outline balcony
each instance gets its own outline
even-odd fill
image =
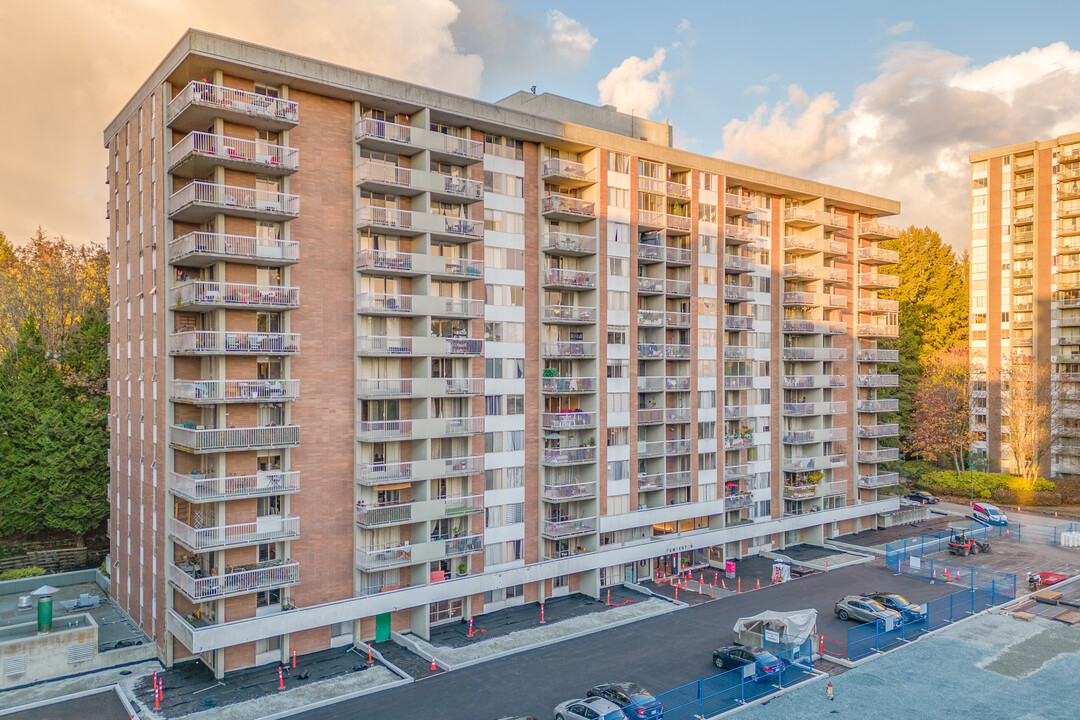
[[[750,406],[744,405],[724,405],[723,410],[723,416],[725,420],[731,420],[748,418],[749,416]]]
[[[685,248],[673,246],[667,246],[664,248],[665,260],[670,265],[690,265],[692,262],[692,252],[689,248]]]
[[[753,287],[749,286],[727,284],[723,284],[723,298],[725,301],[736,302],[750,301],[752,298]]]
[[[595,208],[594,203],[566,195],[547,195],[542,198],[541,213],[549,219],[566,220],[572,222],[595,219]]]
[[[900,484],[900,475],[896,472],[890,472],[888,473],[881,473],[874,475],[859,475],[858,480],[858,487],[864,489],[874,489]]]
[[[425,356],[472,357],[484,355],[484,339],[469,338],[366,336],[358,336],[356,340],[356,351],[358,355],[366,357],[421,357]]]
[[[360,548],[355,551],[355,563],[360,570],[369,572],[378,570],[432,562],[458,556],[478,553],[483,551],[483,535],[471,535],[448,539],[442,539],[414,544],[403,543],[396,546],[382,545]]]
[[[665,180],[644,175],[639,175],[637,178],[638,189],[639,191],[662,195],[666,193],[667,187]]]
[[[481,142],[458,136],[372,118],[363,118],[354,126],[354,140],[362,146],[402,155],[414,155],[424,150],[430,151],[433,159],[441,160],[452,164],[465,165],[481,161],[484,155],[484,146]]]
[[[460,416],[461,417],[421,418],[410,420],[395,420],[357,421],[356,439],[363,442],[378,442],[386,440],[398,440],[436,438],[475,435],[484,433],[484,417]]]
[[[229,308],[259,310],[291,310],[299,307],[299,289],[294,287],[203,281],[190,281],[176,286],[170,290],[171,307],[184,310],[204,311],[222,308]]]
[[[870,438],[893,437],[899,435],[899,426],[895,423],[888,423],[886,424],[864,425],[860,424],[857,428],[857,437],[862,438]]]
[[[596,496],[596,482],[590,481],[588,482],[544,483],[542,489],[542,498],[549,502],[568,502],[589,499]]]
[[[180,236],[170,243],[170,264],[189,267],[204,267],[220,261],[271,266],[283,266],[299,262],[299,242],[258,237],[197,231]]]
[[[745,360],[750,358],[750,348],[746,346],[736,345],[726,345],[723,349],[723,358],[726,360]]]
[[[899,410],[899,399],[869,399],[867,400],[856,400],[856,411],[868,413],[895,412]]]
[[[578,519],[558,520],[546,520],[540,530],[544,537],[551,539],[560,539],[588,535],[597,532],[597,518],[582,518]]]
[[[294,127],[299,123],[298,104],[292,101],[200,81],[191,81],[169,103],[169,124],[173,129],[182,131],[208,127],[218,118],[267,130],[284,130]]]
[[[742,436],[725,436],[723,440],[723,447],[724,451],[732,451],[748,449],[754,446],[754,439],[752,434]]]
[[[803,445],[834,441],[845,441],[847,438],[847,427],[836,427],[834,428],[826,428],[799,430],[790,430],[783,433],[782,440],[783,444],[796,445]]]
[[[819,488],[818,484],[810,484],[798,486],[785,485],[783,489],[783,498],[791,500],[802,500],[814,498],[818,496]]]
[[[725,330],[741,331],[753,329],[754,317],[751,315],[723,315],[723,326]]]
[[[596,377],[544,377],[542,380],[542,392],[546,394],[562,395],[592,393],[596,391]]]
[[[664,345],[655,343],[638,343],[638,360],[659,359],[663,358],[664,352]]]
[[[170,383],[170,398],[175,402],[183,402],[197,404],[242,403],[296,401],[299,397],[299,379],[202,380],[173,379]]]
[[[212,477],[195,474],[172,473],[170,488],[171,492],[193,503],[213,502],[285,494],[299,491],[299,471],[261,471],[251,475],[233,475],[225,477]]]
[[[559,466],[583,464],[596,462],[596,446],[581,446],[568,448],[544,448],[542,462],[546,465]]]
[[[804,319],[787,319],[782,321],[782,330],[784,333],[797,334],[843,334],[846,329],[844,322],[828,321],[823,321]]]
[[[646,310],[640,309],[637,311],[638,325],[644,327],[663,327],[665,318],[665,312],[661,310]]]
[[[859,261],[865,264],[895,264],[899,263],[899,252],[876,247],[860,247],[857,251],[857,257]]]
[[[169,428],[170,445],[175,448],[198,454],[234,451],[242,451],[294,447],[299,445],[299,425],[249,427],[245,428],[196,428],[174,425]]]
[[[373,506],[358,506],[355,510],[355,523],[362,528],[372,528],[420,522],[432,521],[469,515],[484,511],[484,495],[473,495],[397,504]]]
[[[175,176],[189,178],[207,177],[219,166],[227,169],[273,176],[290,175],[299,169],[299,151],[293,148],[259,141],[223,136],[201,131],[192,131],[169,150],[169,172]]]
[[[809,227],[822,224],[822,220],[816,210],[804,207],[790,207],[784,209],[783,218],[783,222],[799,227]]]
[[[417,378],[356,378],[356,396],[361,399],[467,397],[481,395],[484,391],[484,378],[427,378],[419,377]]]
[[[639,229],[650,229],[661,230],[665,228],[666,224],[666,215],[662,212],[652,211],[639,208],[637,212],[637,218]]]
[[[408,482],[457,477],[465,477],[483,473],[485,469],[485,456],[461,456],[400,462],[358,462],[355,469],[357,483],[366,486],[377,486],[392,483]]]
[[[429,316],[464,319],[471,319],[483,317],[483,300],[467,298],[458,298],[430,295],[412,295],[369,293],[360,293],[356,299],[357,313],[368,315],[413,316]]]
[[[665,283],[666,294],[674,296],[687,297],[691,296],[691,282],[686,280],[667,279]]]
[[[555,158],[548,158],[541,164],[541,176],[545,183],[557,185],[564,187],[579,188],[596,182],[596,166],[587,166],[581,163]]]
[[[668,376],[664,378],[664,389],[668,392],[686,392],[690,390],[691,386],[691,378],[688,376]]]
[[[753,385],[753,377],[748,375],[743,376],[733,375],[728,375],[723,377],[723,388],[726,390],[740,390],[751,389]]]
[[[169,201],[169,220],[191,224],[202,224],[208,222],[218,213],[225,213],[229,215],[273,222],[292,219],[299,216],[299,197],[291,194],[213,183],[195,179],[172,194]]]
[[[664,412],[664,418],[666,423],[675,424],[687,423],[691,421],[692,415],[692,410],[688,407],[675,407],[673,408],[666,408]]]
[[[544,287],[552,289],[581,290],[588,290],[596,288],[597,273],[580,270],[558,268],[549,268],[542,273],[542,283]]]
[[[590,307],[546,305],[542,307],[541,320],[546,323],[566,325],[583,325],[596,323],[596,308]]]
[[[863,287],[872,288],[897,288],[899,285],[899,276],[872,272],[867,273],[859,273],[858,278],[858,284]]]
[[[729,254],[725,253],[723,257],[723,263],[725,271],[735,273],[749,272],[752,268],[752,260],[748,257]]]
[[[857,450],[857,463],[873,464],[885,462],[895,461],[899,459],[899,448],[882,448],[871,450]]]
[[[597,240],[595,236],[566,233],[548,232],[541,236],[541,249],[546,252],[557,255],[574,256],[583,256],[597,254]]]
[[[785,347],[783,350],[783,359],[791,361],[843,361],[847,359],[847,350],[843,348],[811,347]]]
[[[299,583],[299,563],[288,559],[257,563],[249,569],[228,571],[211,576],[202,576],[170,563],[168,576],[169,580],[175,587],[192,601],[197,603],[293,585]]]
[[[899,328],[898,324],[871,323],[861,323],[856,325],[856,335],[860,337],[875,338],[897,338],[899,335]]]
[[[799,291],[783,292],[782,301],[785,306],[804,307],[846,308],[848,304],[848,297],[829,293],[819,293]]]
[[[689,313],[681,312],[664,312],[664,326],[671,328],[689,328],[691,325],[691,317]]]
[[[899,351],[895,349],[868,349],[857,351],[857,362],[878,362],[893,363],[898,362]]]
[[[637,288],[639,294],[648,295],[663,294],[665,290],[665,282],[663,278],[637,277]]]
[[[179,543],[189,550],[196,552],[205,552],[258,544],[291,540],[299,537],[299,516],[268,516],[260,517],[254,522],[197,528],[191,527],[176,518],[170,520],[170,534]]]
[[[479,201],[483,198],[483,182],[465,177],[444,173],[432,172],[365,160],[357,164],[354,170],[355,185],[364,189],[390,194],[411,196],[426,192],[432,193],[432,200],[459,203],[467,203]]]
[[[816,374],[812,375],[783,375],[783,388],[788,389],[836,388],[846,387],[847,381],[845,375],[821,375]]]
[[[188,331],[173,333],[169,337],[170,353],[178,355],[249,355],[253,354],[274,355],[294,354],[299,352],[299,334],[291,333],[236,332],[228,331]]]
[[[885,313],[899,313],[899,302],[894,300],[889,300],[878,298],[859,298],[856,302],[856,309],[860,312]]]
[[[845,414],[847,411],[847,401],[834,401],[832,402],[821,402],[783,403],[782,415],[789,416],[798,417],[818,415],[828,415]]]
[[[542,413],[542,428],[552,430],[568,430],[594,428],[597,423],[597,412],[570,411],[568,412]]]
[[[901,231],[899,227],[882,224],[875,221],[866,221],[859,224],[859,236],[869,239],[878,240],[894,239],[899,237]]]
[[[430,213],[423,213],[376,206],[361,206],[356,209],[356,229],[368,229],[386,234],[405,236],[415,236],[427,233],[439,239],[457,242],[469,242],[483,238],[483,221]]]
[[[666,441],[660,440],[655,441],[639,441],[637,447],[637,457],[641,459],[657,457],[661,457],[665,455],[666,451]]]
[[[674,359],[690,359],[691,355],[691,346],[688,344],[668,344],[664,346],[664,357],[669,360]]]
[[[724,192],[724,205],[727,213],[732,215],[739,214],[748,214],[756,211],[753,197]]]
[[[637,421],[638,425],[650,425],[663,424],[665,420],[664,409],[648,408],[650,409],[637,409]]]
[[[735,511],[750,507],[754,502],[751,493],[735,493],[724,496],[724,508],[725,512],[731,511]]]
[[[753,242],[755,238],[753,227],[728,223],[724,227],[724,238],[727,243],[735,244],[748,243]]]
[[[595,358],[597,347],[597,342],[569,341],[558,341],[556,342],[548,342],[542,343],[542,354],[544,358],[556,359]]]
[[[637,250],[639,264],[650,264],[664,261],[664,248],[658,245],[645,243],[639,243]]]
[[[384,276],[412,276],[431,275],[439,279],[458,280],[474,280],[483,278],[484,264],[482,260],[476,260],[438,255],[416,254],[374,249],[360,249],[356,255],[356,269],[366,274]]]
[[[690,186],[687,184],[669,180],[666,184],[666,190],[668,196],[686,199],[691,197]]]
[[[691,451],[692,443],[690,439],[675,439],[666,441],[665,446],[665,453],[668,455],[680,455],[689,454]]]
[[[666,214],[665,225],[669,234],[678,233],[689,233],[691,226],[691,219],[685,216],[672,214]]]
[[[898,374],[860,374],[858,377],[858,387],[898,387]]]

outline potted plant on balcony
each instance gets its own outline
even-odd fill
[[[558,377],[558,370],[553,367],[546,367],[543,372],[543,378],[554,378]]]
[[[457,572],[459,577],[464,576],[467,572],[467,565],[464,563],[459,563],[457,567]]]

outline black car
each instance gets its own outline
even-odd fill
[[[735,669],[751,663],[755,663],[755,679],[760,680],[772,675],[778,675],[783,671],[785,663],[770,652],[760,647],[752,646],[725,646],[715,650],[713,654],[713,664],[720,669]]]
[[[600,697],[613,703],[621,709],[626,717],[632,720],[662,720],[663,714],[663,705],[652,694],[636,683],[624,682],[600,684],[587,691],[587,697]]]
[[[896,593],[880,592],[864,594],[864,597],[876,601],[889,609],[895,610],[901,614],[905,622],[926,620],[927,616],[927,610],[925,605],[922,606],[912,603],[902,596]]]
[[[913,490],[907,497],[907,499],[915,502],[931,504],[935,504],[939,502],[939,499],[935,496],[925,491],[917,490]]]

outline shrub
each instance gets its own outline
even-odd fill
[[[40,567],[33,566],[29,567],[9,570],[0,573],[0,581],[15,580],[35,577],[47,574],[46,570]]]
[[[966,496],[974,490],[974,495],[982,499],[992,499],[1003,504],[1061,504],[1060,496],[1054,483],[1044,479],[1037,480],[1032,490],[1023,479],[1006,473],[965,473],[958,475],[954,472],[938,471],[925,475],[918,484],[932,492],[945,495]],[[1048,502],[1036,501],[1040,498]]]
[[[898,469],[899,474],[908,479],[918,481],[924,477],[939,471],[939,468],[928,462],[920,460],[910,460],[902,463]]]

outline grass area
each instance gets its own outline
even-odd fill
[[[1059,518],[1071,518],[1080,520],[1080,505],[1062,505],[1058,506],[1038,507],[1040,506],[1024,507],[1024,511],[1037,512],[1041,514],[1052,515],[1056,512]]]

